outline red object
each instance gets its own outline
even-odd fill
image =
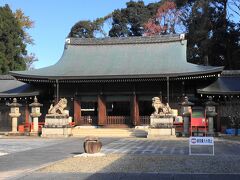
[[[203,132],[205,136],[207,135],[207,131],[208,123],[206,116],[206,112],[202,113],[203,114],[199,113],[200,111],[198,113],[194,114],[195,117],[194,118],[192,113],[191,114],[191,125],[190,132],[192,137],[193,133],[194,130],[198,132]]]
[[[45,122],[38,122],[38,131],[41,132],[42,132],[42,127],[43,127]]]
[[[24,126],[24,130],[28,131],[26,132],[31,132],[32,124],[30,123],[25,123]]]
[[[72,127],[76,126],[75,125],[75,122],[71,122],[68,124]]]
[[[24,133],[25,132],[24,127],[24,125],[20,125],[18,126],[18,130],[20,133]]]

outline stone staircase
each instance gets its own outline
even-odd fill
[[[80,127],[78,126],[72,129],[72,136],[75,137],[96,136],[99,137],[147,137],[147,130],[142,129],[130,128],[102,128],[84,127]]]

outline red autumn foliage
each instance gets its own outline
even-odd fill
[[[144,35],[148,36],[160,34],[166,34],[175,33],[175,25],[178,21],[179,12],[176,7],[176,5],[174,2],[170,1],[166,1],[164,4],[159,7],[155,16],[146,23],[144,27],[145,29],[145,33]]]

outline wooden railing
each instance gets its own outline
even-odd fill
[[[129,124],[130,120],[130,117],[128,116],[107,116],[107,124]]]
[[[92,125],[97,125],[97,118],[98,120],[97,116],[81,116],[81,123],[87,125],[87,124]]]
[[[130,116],[106,116],[107,120],[106,124],[129,124],[130,122]],[[96,116],[81,116],[81,124],[88,125],[97,125],[98,123],[98,117]],[[149,125],[150,123],[150,116],[139,116],[140,120],[140,125]]]
[[[140,125],[149,125],[150,123],[150,116],[139,116],[140,120]]]

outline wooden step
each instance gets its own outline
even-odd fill
[[[145,137],[147,136],[147,132],[145,130],[141,130],[133,128],[80,128],[76,127],[72,129],[72,135],[75,136],[91,136],[108,137]]]

